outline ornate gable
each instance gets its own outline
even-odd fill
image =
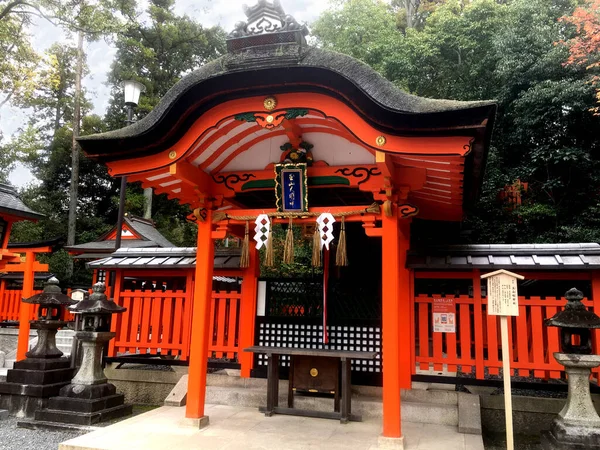
[[[271,3],[266,0],[259,0],[257,4],[251,7],[244,5],[244,12],[247,17],[247,21],[236,22],[235,28],[229,35],[227,41],[229,51],[234,51],[261,45],[293,43],[300,44],[306,44],[304,37],[308,34],[308,30],[305,25],[300,24],[290,15],[285,14],[279,0],[275,0]]]

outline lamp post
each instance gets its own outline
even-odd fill
[[[131,80],[125,80],[122,84],[124,91],[125,104],[127,108],[127,125],[134,123],[133,118],[133,108],[138,105],[140,94],[146,90],[145,86],[141,83]],[[115,250],[119,249],[121,245],[121,238],[123,221],[126,190],[126,176],[121,177],[120,195],[118,216],[117,229],[115,240]]]

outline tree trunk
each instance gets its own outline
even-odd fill
[[[76,139],[80,135],[81,112],[81,105],[83,61],[83,49],[84,35],[82,31],[78,31],[77,62],[75,81],[74,108],[73,113],[73,128],[72,151],[72,168],[71,181],[69,193],[69,206],[68,225],[67,246],[75,245],[76,222],[76,218],[78,198],[79,167],[79,145]],[[70,263],[67,272],[70,277],[73,272],[73,260],[69,259]]]
[[[147,219],[151,219],[152,213],[152,203],[153,189],[151,188],[147,188],[145,189],[144,190],[144,197],[145,201],[144,218]]]

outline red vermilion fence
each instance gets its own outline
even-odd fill
[[[191,296],[186,292],[180,290],[163,292],[159,291],[123,290],[115,300],[118,304],[128,309],[112,319],[117,323],[113,328],[116,332],[116,337],[111,341],[109,349],[109,356],[116,356],[116,353],[131,353],[156,354],[176,356],[184,360],[188,359],[189,354],[191,319]]]
[[[239,315],[241,294],[237,292],[213,292],[210,319],[210,327],[212,340],[209,344],[209,356],[216,358],[226,358],[231,359],[236,358],[239,347],[238,341],[239,337]]]
[[[22,290],[4,289],[0,291],[0,321],[19,321],[19,311],[22,298]],[[37,308],[32,308],[32,312],[30,320],[36,319],[37,315]],[[41,292],[41,290],[37,290],[32,293],[37,294]]]
[[[435,296],[419,295],[414,300],[415,347],[414,351],[415,361],[414,369],[442,371],[445,364],[448,372],[455,372],[459,364],[463,373],[473,371],[477,379],[483,379],[486,372],[497,376],[502,365],[501,345],[498,317],[487,315],[487,298],[478,299],[465,296],[455,297],[456,325],[456,333],[433,333],[431,305]],[[509,335],[512,346],[510,357],[512,374],[525,377],[533,376],[539,378],[561,378],[563,367],[554,360],[553,353],[559,351],[559,330],[554,327],[547,327],[543,325],[544,320],[551,317],[566,305],[566,299],[531,297],[519,297],[519,316],[509,318]],[[586,299],[584,304],[594,310],[593,302]],[[600,370],[595,369],[594,376],[600,375]],[[595,307],[597,314],[600,308]]]
[[[127,308],[127,311],[116,316],[113,328],[117,335],[110,343],[109,356],[117,356],[117,353],[131,353],[171,355],[183,360],[189,359],[192,310],[191,295],[181,290],[160,292],[124,290],[116,298],[117,303]],[[210,323],[212,340],[209,344],[209,355],[216,358],[234,358],[238,353],[240,293],[232,292],[213,292]]]

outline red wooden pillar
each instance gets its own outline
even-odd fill
[[[401,438],[401,396],[399,377],[400,370],[399,333],[399,311],[398,307],[399,287],[399,258],[398,254],[399,246],[398,218],[396,213],[393,217],[387,217],[383,214],[382,219],[382,348],[383,370],[383,436]]]
[[[412,273],[406,266],[407,254],[410,247],[410,219],[399,219],[399,228],[398,257],[399,261],[398,272],[398,284],[399,288],[398,297],[399,323],[399,333],[400,371],[399,375],[400,379],[400,387],[403,389],[411,389],[412,383],[412,372],[413,368],[412,363],[412,347],[411,343],[414,333],[414,298],[412,286]]]
[[[196,260],[195,283],[193,302],[192,332],[191,337],[188,386],[186,412],[186,417],[190,418],[199,419],[204,417],[209,336],[209,320],[212,296],[212,283],[214,259],[214,244],[212,238],[212,212],[209,208],[204,222],[198,221],[197,253]]]
[[[592,298],[593,312],[600,316],[600,270],[592,270]],[[600,347],[600,330],[597,329],[593,331],[593,348],[594,354],[598,354]],[[594,372],[599,373],[598,369],[594,369]]]
[[[32,314],[32,309],[34,305],[28,304],[20,301],[19,320],[19,329],[17,351],[17,361],[23,360],[28,349],[30,326],[29,322]],[[26,254],[23,283],[22,298],[30,298],[33,294],[35,253],[28,251]]]
[[[243,271],[243,277],[241,295],[240,316],[239,345],[238,358],[241,365],[241,377],[249,378],[254,360],[253,353],[249,353],[243,352],[243,349],[254,345],[254,336],[257,301],[257,280],[259,273],[259,257],[258,252],[253,245],[249,252],[250,258],[250,266]]]
[[[122,314],[115,314],[112,318],[110,331],[116,333],[116,337],[109,341],[108,352],[108,356],[112,357],[116,356],[115,344],[117,340],[122,340],[123,336],[121,335],[122,331],[121,327],[122,319]],[[123,274],[122,270],[117,269],[115,272],[115,278],[112,298],[114,302],[120,306],[123,306],[123,300],[121,297]],[[97,277],[97,269],[94,272],[94,277]]]

